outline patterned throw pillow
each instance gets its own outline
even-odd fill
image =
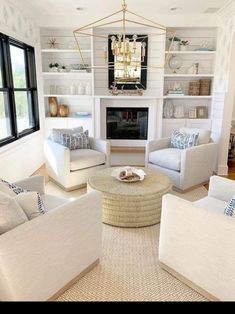
[[[85,149],[90,149],[89,138],[89,134],[88,129],[86,132],[69,135],[67,134],[61,134],[60,143],[62,145],[70,149],[70,150]]]
[[[224,214],[227,216],[231,217],[235,217],[235,196],[234,196],[227,205],[224,211]]]
[[[199,133],[193,134],[182,133],[176,130],[174,130],[171,137],[171,148],[184,149],[191,148],[189,147],[197,146],[198,143]]]
[[[70,135],[74,134],[81,133],[84,131],[82,126],[78,127],[69,129],[52,129],[51,134],[51,138],[53,141],[58,143],[60,140],[61,134],[66,134]]]
[[[34,193],[35,197],[37,201],[35,204],[34,210],[35,212],[35,219],[37,213],[44,214],[45,214],[46,210],[41,197],[39,193],[37,192],[33,192],[22,188],[8,182],[4,180],[0,179],[0,191],[4,193],[5,193],[13,198],[14,198],[22,193]],[[27,212],[24,213],[28,216]],[[22,209],[24,210],[23,206]]]

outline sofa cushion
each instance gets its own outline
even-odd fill
[[[207,211],[211,211],[215,212],[215,211],[219,213],[223,214],[227,203],[218,199],[211,197],[208,196],[193,203],[195,204],[207,210]]]
[[[198,145],[207,144],[210,142],[211,132],[210,130],[199,129],[195,128],[180,128],[180,132],[191,134],[199,133],[198,144]]]
[[[96,166],[104,164],[106,162],[106,158],[105,154],[94,150],[86,149],[81,149],[79,150],[74,150],[70,152],[70,170],[73,171],[79,170]]]
[[[48,211],[49,211],[65,204],[66,203],[70,202],[69,201],[68,199],[61,198],[53,195],[45,194],[41,196],[47,212]]]
[[[23,210],[16,201],[15,199],[4,193],[0,192],[0,234],[7,232],[21,224],[22,224],[28,221],[28,219],[26,215]]]
[[[78,133],[70,135],[66,134],[61,134],[60,139],[58,142],[60,144],[70,149],[70,150],[85,149],[90,149],[89,134],[88,130],[82,133]]]
[[[176,130],[174,130],[171,136],[171,148],[184,149],[186,149],[197,145],[198,143],[198,141],[199,133],[193,133],[191,134],[187,133],[183,133]]]
[[[182,150],[174,148],[166,148],[168,149],[163,149],[152,152],[149,155],[149,162],[153,164],[157,165],[161,167],[166,168],[177,171],[180,171],[181,169],[181,154]]]

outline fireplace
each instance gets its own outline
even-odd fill
[[[148,140],[148,115],[149,109],[141,107],[136,108],[134,107],[129,108],[125,107],[106,107],[106,121],[107,139],[120,140]]]

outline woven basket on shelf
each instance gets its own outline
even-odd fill
[[[189,82],[189,87],[188,94],[191,96],[196,96],[200,94],[200,82],[198,81],[191,81],[193,82]]]
[[[211,80],[209,79],[201,79],[200,82],[200,95],[204,96],[208,96],[210,95],[211,85]]]

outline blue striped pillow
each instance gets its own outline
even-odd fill
[[[234,196],[227,205],[224,211],[224,214],[227,216],[231,217],[235,217],[235,196]]]
[[[70,150],[85,149],[90,149],[89,137],[89,133],[88,130],[86,131],[81,133],[73,134],[61,134],[60,143],[62,145],[70,149]]]
[[[184,149],[186,149],[198,145],[199,133],[187,134],[189,133],[182,133],[176,130],[174,130],[171,136],[171,148]]]

